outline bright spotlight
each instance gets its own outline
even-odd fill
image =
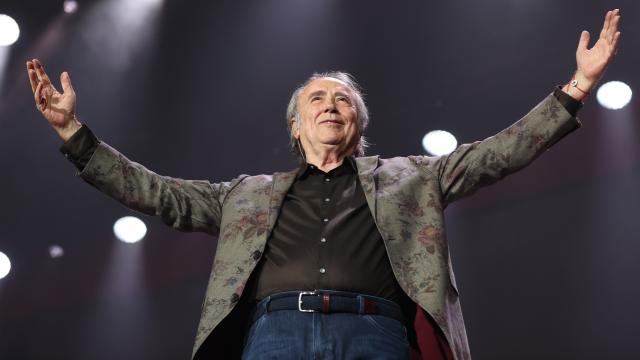
[[[4,14],[0,14],[0,46],[7,46],[11,45],[16,42],[19,37],[20,32],[19,27],[17,23],[14,19],[9,16]]]
[[[429,131],[423,138],[422,141],[423,148],[431,155],[439,156],[448,154],[454,150],[457,146],[457,141],[455,137],[450,133],[446,131],[440,130]]]
[[[632,89],[626,84],[619,81],[610,81],[599,87],[596,97],[598,101],[603,107],[614,110],[621,109],[629,103],[632,97]]]
[[[63,8],[65,13],[70,14],[74,13],[77,11],[78,7],[78,2],[74,0],[65,0],[63,4]]]
[[[63,256],[64,254],[64,250],[61,246],[57,245],[53,245],[49,247],[49,253],[52,259],[53,258],[58,258]]]
[[[4,253],[0,252],[0,279],[4,278],[5,277],[9,274],[11,267],[11,263],[9,259]]]
[[[126,216],[116,221],[113,228],[115,234],[118,239],[126,243],[134,243],[140,241],[145,235],[147,231],[146,225],[139,219],[135,217],[130,216]]]

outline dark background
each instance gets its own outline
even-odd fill
[[[0,250],[12,259],[12,272],[0,282],[0,359],[189,359],[216,239],[200,234],[178,233],[156,219],[142,217],[149,229],[146,239],[130,246],[115,239],[111,228],[116,219],[133,213],[83,183],[58,151],[61,141],[35,109],[24,68],[26,59],[40,57],[56,85],[59,72],[69,71],[78,96],[78,115],[100,138],[156,172],[177,177],[226,181],[241,173],[257,174],[292,169],[297,163],[288,150],[284,114],[292,90],[314,71],[343,70],[355,75],[366,91],[372,119],[368,136],[373,144],[368,153],[387,157],[422,153],[421,138],[428,130],[446,129],[464,143],[484,138],[510,125],[560,84],[568,81],[575,67],[575,50],[581,29],[598,36],[606,10],[620,7],[623,13],[621,50],[603,80],[621,80],[638,90],[640,2],[592,0],[401,1],[387,2],[323,0],[203,1],[114,0],[82,1],[76,15],[62,15],[62,1],[2,0],[0,12],[13,16],[21,25],[21,38],[11,49],[0,92]],[[623,111],[601,109],[593,95],[579,115],[584,126],[519,173],[446,209],[448,230],[473,359],[640,359],[639,323],[640,269],[640,208],[639,103],[636,97]],[[50,259],[47,248],[55,243],[66,249],[64,258]]]

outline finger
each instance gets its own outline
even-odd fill
[[[27,70],[34,70],[35,72],[35,66],[33,62],[34,61],[29,60],[26,62]]]
[[[44,111],[46,107],[46,98],[42,95],[42,91],[43,83],[39,82],[34,93],[34,99],[36,104],[39,111]]]
[[[27,61],[26,63],[29,80],[32,88],[32,92],[34,92],[37,85],[37,76],[35,76],[35,71],[33,63],[31,61]]]
[[[609,33],[612,39],[613,39],[614,35],[618,32],[619,24],[621,18],[620,15],[616,15],[613,19],[609,31]]]
[[[38,83],[38,80],[36,75],[35,70],[31,69],[28,68],[27,72],[28,72],[29,81],[32,89],[32,92],[35,92],[36,87]]]
[[[617,31],[618,24],[620,17],[619,9],[616,9],[612,11],[611,17],[608,29],[608,32],[612,38]]]
[[[620,32],[616,32],[613,39],[612,52],[615,55],[617,53],[619,40],[620,40],[621,34]]]
[[[616,15],[612,15],[610,19],[609,24],[606,30],[602,36],[600,37],[604,37],[607,41],[611,42],[613,38],[613,36],[617,30],[617,23],[616,25],[617,20],[617,16]]]
[[[35,59],[32,61],[34,62],[36,74],[39,80],[45,82],[50,83],[50,80],[44,69],[43,65],[41,64],[39,60]]]
[[[72,86],[69,74],[66,71],[61,74],[60,79],[62,85],[63,91],[66,95],[68,93],[72,94],[76,94]]]
[[[605,16],[605,18],[602,30],[601,29],[600,37],[602,38],[606,37],[607,32],[609,27],[612,11],[608,11]]]
[[[620,16],[616,16],[612,21],[612,24],[610,28],[610,32],[609,39],[608,39],[611,46],[614,43],[616,34],[620,31],[618,31],[619,26]]]
[[[590,34],[588,31],[584,30],[585,31],[582,31],[579,41],[578,48],[578,50],[587,50],[590,38]]]

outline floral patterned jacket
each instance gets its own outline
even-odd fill
[[[400,285],[410,298],[430,315],[445,336],[456,360],[471,359],[456,284],[452,269],[444,227],[443,209],[450,203],[500,179],[524,167],[564,136],[580,126],[579,121],[569,113],[554,95],[550,94],[518,122],[497,134],[482,141],[462,145],[449,155],[440,157],[413,156],[382,159],[377,156],[361,157],[356,159],[359,178],[369,206],[385,244],[393,271]],[[219,333],[221,323],[232,311],[241,298],[244,285],[261,257],[271,230],[276,222],[283,199],[295,177],[295,171],[255,176],[243,175],[229,182],[213,183],[160,176],[131,161],[104,143],[100,143],[87,165],[79,175],[90,184],[129,207],[145,213],[159,216],[168,224],[183,231],[202,231],[218,237],[217,249],[203,304],[193,352],[194,359],[205,341]]]

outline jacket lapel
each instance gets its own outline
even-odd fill
[[[285,196],[295,179],[298,169],[296,169],[291,171],[282,173],[275,173],[273,176],[273,183],[270,200],[268,223],[268,229],[267,234],[270,234],[274,227]]]
[[[358,157],[355,159],[358,172],[359,179],[368,204],[374,219],[376,219],[376,191],[374,177],[374,171],[378,165],[378,156],[362,157]]]

